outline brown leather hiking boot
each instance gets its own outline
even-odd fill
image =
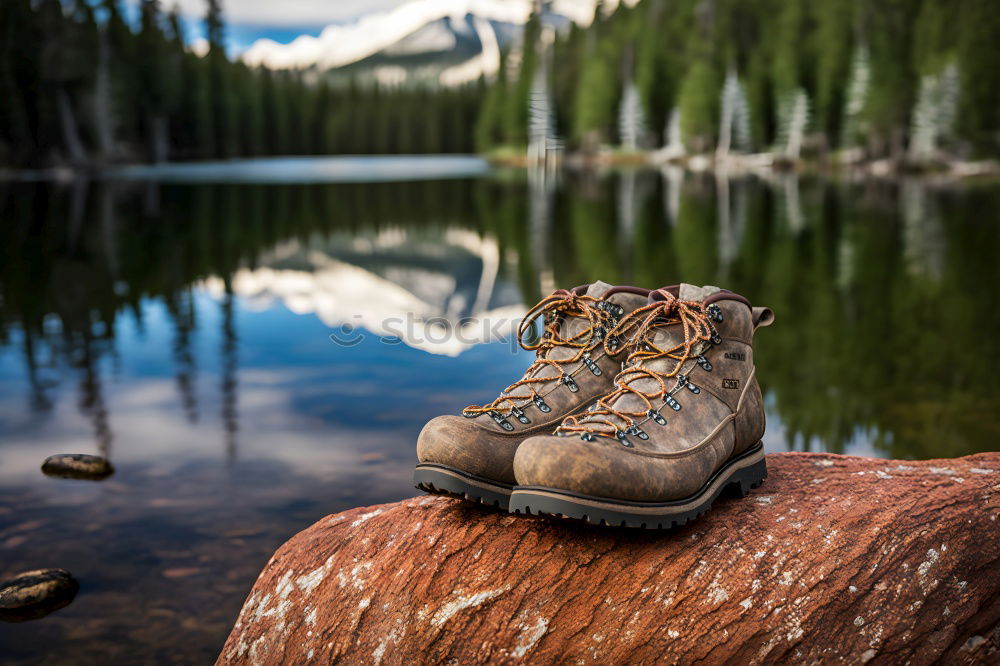
[[[632,287],[614,287],[600,281],[570,290],[558,290],[533,307],[521,322],[517,337],[523,348],[536,351],[536,358],[519,380],[505,389],[496,400],[486,405],[466,407],[462,415],[447,415],[434,418],[421,430],[417,445],[418,464],[414,474],[415,487],[428,492],[451,494],[506,509],[514,483],[513,459],[518,445],[529,436],[552,433],[566,416],[581,411],[610,390],[625,354],[625,342],[606,335],[623,316],[648,302],[649,290]],[[536,343],[527,343],[525,336],[539,316],[544,319],[544,333]]]
[[[594,523],[656,529],[681,525],[706,511],[724,489],[731,486],[742,496],[762,482],[767,473],[761,440],[765,426],[763,402],[755,374],[752,339],[755,328],[771,324],[774,316],[768,308],[752,308],[746,298],[717,288],[685,285],[653,291],[648,304],[625,316],[610,334],[629,339],[629,355],[615,381],[615,387],[582,416],[569,416],[553,435],[528,438],[518,449],[514,463],[517,484],[510,501],[511,512],[548,514],[581,519]]]

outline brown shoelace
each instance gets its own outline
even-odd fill
[[[698,354],[695,349],[701,343],[711,340],[717,335],[709,313],[699,302],[682,300],[665,291],[659,291],[666,299],[642,307],[626,315],[608,336],[628,337],[633,347],[615,381],[615,388],[603,397],[587,412],[579,416],[568,416],[557,430],[558,434],[580,433],[586,438],[596,436],[614,438],[622,434],[636,434],[637,420],[659,414],[654,401],[669,400],[672,390],[678,389],[687,382],[678,382],[674,388],[668,388],[667,379],[679,377],[684,362]],[[683,325],[684,341],[668,349],[660,348],[652,342],[656,329],[674,325]],[[646,406],[645,411],[624,411],[610,406],[628,393],[638,396]],[[647,367],[646,363],[663,358],[675,360],[672,370],[665,373]],[[657,387],[652,391],[644,391],[633,384],[644,378],[653,380]]]
[[[536,358],[525,372],[523,377],[509,386],[491,403],[484,405],[470,405],[463,410],[463,414],[470,417],[492,412],[502,412],[508,409],[517,409],[519,404],[540,397],[536,389],[541,384],[564,380],[567,375],[562,367],[581,361],[585,354],[600,346],[603,336],[602,328],[614,323],[613,315],[597,306],[601,301],[596,298],[561,289],[554,292],[530,309],[521,322],[518,331],[518,342],[523,349],[536,352]],[[564,339],[560,333],[560,327],[565,318],[584,318],[589,324],[576,334]],[[544,331],[536,343],[525,343],[525,335],[541,315],[545,318]],[[557,347],[575,348],[576,352],[570,357],[563,359],[548,358],[550,351]],[[533,375],[546,365],[555,368],[556,374],[541,377]],[[514,393],[519,388],[527,389],[527,393]]]

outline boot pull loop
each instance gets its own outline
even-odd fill
[[[774,313],[769,307],[752,307],[752,317],[753,325],[755,330],[762,327],[770,326],[774,320]]]

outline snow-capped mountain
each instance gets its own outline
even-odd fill
[[[363,15],[352,23],[328,25],[318,37],[303,35],[285,45],[269,39],[256,40],[242,55],[243,61],[252,66],[262,65],[276,69],[314,69],[322,72],[342,68],[349,69],[352,76],[368,75],[384,83],[403,83],[410,80],[435,80],[444,85],[456,85],[497,72],[501,49],[518,38],[535,5],[535,0],[413,0],[391,10]],[[544,20],[558,28],[572,21],[586,26],[592,19],[597,0],[552,0],[546,4]]]

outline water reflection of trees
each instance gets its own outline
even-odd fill
[[[457,227],[494,235],[500,243],[501,271],[519,284],[526,303],[540,297],[550,279],[561,285],[600,279],[654,285],[678,282],[722,283],[776,309],[781,322],[759,337],[758,357],[769,398],[795,447],[840,451],[861,433],[889,456],[922,457],[953,455],[989,448],[1000,433],[994,414],[1000,403],[996,369],[1000,343],[992,334],[998,322],[996,249],[1000,233],[987,215],[1000,201],[996,187],[934,188],[915,181],[853,184],[651,172],[606,176],[564,174],[558,181],[534,181],[519,174],[483,181],[307,186],[8,185],[1,189],[0,344],[19,347],[27,371],[29,408],[49,410],[52,379],[62,367],[74,369],[80,409],[91,421],[100,449],[111,449],[111,422],[102,385],[103,365],[114,361],[116,331],[127,314],[142,327],[150,302],[161,302],[172,324],[172,356],[180,405],[190,422],[199,419],[196,387],[200,363],[193,350],[198,328],[191,285],[213,275],[228,281],[238,269],[255,265],[279,242],[404,227],[439,230]],[[236,456],[238,337],[231,290],[220,303],[219,389],[227,455]]]
[[[1000,273],[995,261],[1000,232],[983,214],[1000,204],[1000,190],[992,186],[935,186],[920,182],[824,183],[778,175],[768,181],[745,177],[638,173],[599,181],[588,175],[568,179],[558,193],[551,224],[553,263],[558,284],[576,284],[598,277],[609,281],[630,280],[647,286],[682,281],[724,284],[776,309],[781,323],[760,336],[757,355],[773,408],[781,417],[791,446],[841,451],[857,438],[869,439],[878,450],[893,457],[942,457],[989,449],[1000,431],[993,414],[1000,406],[1000,376],[996,373],[1000,343],[990,333],[1000,321],[995,285]],[[519,211],[497,195],[480,198],[481,217],[493,228],[514,230],[501,241],[514,246],[526,242],[517,226]],[[518,273],[527,300],[539,291],[536,275],[529,269]],[[624,235],[622,215],[631,231]]]

